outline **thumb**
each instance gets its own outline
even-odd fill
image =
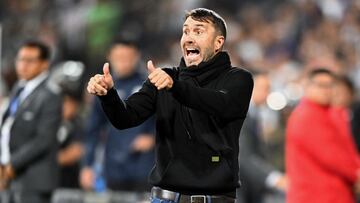
[[[153,60],[149,60],[147,63],[147,67],[150,74],[151,73],[156,69],[152,61]]]
[[[109,63],[105,63],[103,67],[103,72],[105,77],[106,77],[110,76]]]
[[[113,83],[112,77],[110,73],[109,67],[109,63],[105,63],[103,67],[103,82],[105,82],[107,86],[106,88],[108,89],[112,88],[114,84]]]

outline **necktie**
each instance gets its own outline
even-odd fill
[[[16,93],[12,99],[11,98],[9,109],[9,115],[11,116],[15,115],[16,112],[20,103],[20,99],[19,97],[24,88],[25,87],[20,87],[16,92]]]

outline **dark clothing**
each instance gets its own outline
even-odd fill
[[[52,193],[37,193],[27,192],[23,192],[19,197],[19,199],[15,197],[13,203],[50,203],[51,201],[51,199]]]
[[[151,190],[151,185],[147,182],[147,178],[143,180],[133,181],[127,181],[117,182],[113,181],[109,182],[106,183],[108,188],[115,191],[142,191],[146,192]]]
[[[59,129],[57,134],[58,140],[60,144],[60,150],[63,150],[75,143],[83,143],[82,137],[83,131],[83,119],[80,118],[80,116],[76,116],[69,121],[63,121]],[[59,187],[64,188],[79,188],[79,181],[80,163],[80,159],[76,162],[65,166],[60,166],[60,180]]]
[[[11,128],[10,150],[11,156],[10,162],[15,171],[16,177],[15,181],[21,183],[22,188],[31,190],[47,192],[57,188],[58,174],[57,153],[58,145],[56,137],[56,133],[59,127],[61,119],[61,109],[62,99],[60,94],[55,92],[50,89],[45,80],[23,101],[16,113],[14,122]]]
[[[44,195],[49,196],[53,190],[58,186],[58,165],[57,161],[58,143],[56,137],[56,133],[60,124],[61,118],[62,96],[45,80],[32,91],[19,106],[16,112],[10,134],[11,135],[9,144],[11,157],[10,158],[10,163],[13,167],[15,172],[15,177],[10,184],[10,192],[21,198],[25,198],[24,194],[35,198]]]
[[[360,152],[360,102],[359,102],[355,104],[352,109],[352,115],[351,122],[352,132],[355,142],[356,145],[359,152]]]
[[[131,183],[129,182],[146,184],[148,174],[154,163],[154,152],[153,150],[143,153],[135,152],[131,149],[133,141],[141,134],[154,134],[154,123],[153,119],[149,119],[143,124],[133,128],[125,129],[120,131],[112,126],[108,121],[101,107],[100,102],[94,100],[92,111],[89,117],[86,130],[86,140],[85,165],[91,167],[94,163],[96,147],[101,139],[101,134],[105,135],[104,175],[106,180],[107,185],[110,189],[117,190],[118,186],[123,184],[121,183]],[[117,93],[123,97],[127,97],[141,88],[141,85],[145,79],[140,73],[135,73],[128,77],[115,80],[115,95]],[[133,189],[130,186],[128,190]],[[143,190],[141,187],[139,190]]]
[[[51,192],[47,192],[41,193],[43,192],[24,191],[16,189],[17,190],[12,190],[2,191],[0,194],[0,202],[3,203],[50,203],[52,194]]]
[[[179,68],[164,69],[175,81],[170,91],[164,89],[159,91],[147,80],[139,91],[122,102],[114,89],[110,90],[106,96],[100,97],[103,108],[113,125],[121,130],[138,125],[155,113],[156,117],[156,163],[150,175],[150,183],[161,188],[187,194],[207,194],[234,193],[238,183],[238,140],[241,127],[246,116],[253,86],[253,81],[250,73],[242,69],[231,67],[229,56],[226,52],[221,52],[208,62],[203,62],[193,67],[185,67],[183,59]]]
[[[240,147],[239,159],[240,171],[240,178],[242,185],[238,193],[238,198],[243,199],[243,202],[252,203],[258,203],[262,202],[266,187],[265,183],[267,178],[272,171],[274,171],[274,167],[266,160],[266,147],[262,137],[262,133],[260,123],[260,118],[258,114],[259,109],[253,105],[251,105],[248,116],[245,121],[241,132],[239,141]]]

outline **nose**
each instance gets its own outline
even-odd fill
[[[192,36],[190,35],[192,34],[188,34],[183,36],[185,44],[190,44],[194,43],[194,40]]]

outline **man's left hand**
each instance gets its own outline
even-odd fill
[[[156,68],[151,60],[150,59],[147,63],[147,66],[149,74],[148,78],[153,85],[159,90],[166,88],[167,89],[171,89],[173,85],[173,79],[164,71],[160,68]]]
[[[15,177],[15,173],[13,167],[11,165],[7,165],[4,167],[4,171],[5,177],[7,180],[11,180]]]

